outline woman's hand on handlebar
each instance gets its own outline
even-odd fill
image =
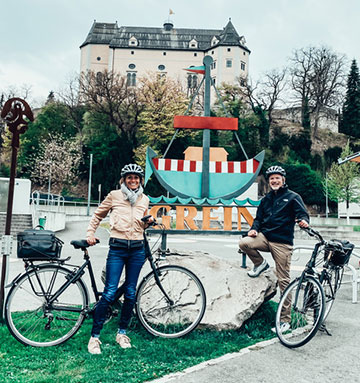
[[[86,239],[87,243],[91,246],[92,246],[99,242],[99,239],[92,235],[89,235]]]
[[[155,218],[151,215],[147,215],[145,216],[141,219],[145,224],[145,228],[146,228],[155,224],[156,222]]]

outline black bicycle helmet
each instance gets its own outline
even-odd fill
[[[130,174],[134,174],[139,176],[141,180],[144,176],[144,172],[141,166],[140,166],[136,164],[128,164],[124,166],[121,171],[121,177],[126,177],[126,175]]]
[[[278,174],[284,177],[286,177],[286,173],[284,169],[281,166],[275,165],[270,167],[266,170],[266,176],[267,180],[272,174]]]

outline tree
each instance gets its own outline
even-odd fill
[[[324,203],[324,196],[322,192],[322,185],[321,178],[318,173],[311,169],[311,168],[308,164],[304,164],[297,161],[298,162],[283,164],[287,174],[286,181],[292,191],[293,190],[301,195],[305,203],[309,205],[320,205]]]
[[[345,56],[337,54],[327,47],[310,47],[300,49],[295,51],[293,56],[290,60],[291,64],[290,72],[292,89],[295,95],[296,101],[300,101],[301,110],[304,114],[306,100],[308,100],[310,111],[313,117],[314,121],[312,133],[312,137],[316,137],[321,114],[326,112],[327,108],[339,107],[342,100],[342,93],[345,82],[344,72],[345,64]],[[302,114],[302,122],[306,116]]]
[[[95,196],[97,192],[99,183],[102,185],[101,189],[105,195],[112,190],[117,188],[121,170],[124,165],[132,161],[133,152],[133,148],[128,145],[126,140],[122,139],[117,130],[110,122],[108,116],[91,110],[84,114],[84,125],[82,141],[84,144],[84,173],[88,174],[89,166],[89,154],[93,153],[92,191],[92,195]]]
[[[253,157],[268,145],[268,131],[269,127],[265,112],[261,108],[254,104],[254,110],[248,107],[249,103],[243,90],[240,86],[223,83],[219,90],[220,95],[223,103],[229,115],[238,119],[238,136],[249,157]],[[245,157],[240,146],[239,146],[236,138],[232,132],[219,132],[219,142],[229,153],[229,160],[237,161],[245,159]],[[224,112],[219,108],[216,115],[223,116]]]
[[[81,98],[79,86],[80,86],[80,81],[79,76],[75,75],[69,81],[66,87],[56,94],[61,103],[66,106],[69,115],[73,121],[74,126],[79,134],[80,140],[82,139],[82,132],[84,125],[84,115],[88,108],[82,101]]]
[[[139,100],[139,89],[133,86],[129,86],[126,78],[118,73],[106,71],[96,73],[91,70],[81,74],[79,85],[79,91],[81,96],[81,100],[96,113],[106,115],[110,123],[117,131],[119,136],[126,141],[128,146],[131,150],[137,146],[136,135],[139,115],[143,108],[143,104]],[[131,154],[129,160],[133,159]]]
[[[18,164],[19,174],[29,176],[30,174],[30,170],[33,166],[33,160],[41,150],[40,143],[43,139],[47,140],[49,135],[62,135],[68,139],[75,139],[77,132],[76,126],[71,116],[69,115],[67,107],[64,104],[57,102],[46,105],[37,116],[34,122],[28,124],[28,128],[26,132],[20,136],[20,148],[18,160]]]
[[[172,79],[158,76],[154,74],[146,78],[141,78],[140,82],[139,99],[144,106],[142,111],[139,116],[139,123],[138,134],[140,145],[135,151],[136,157],[141,164],[145,165],[145,147],[149,146],[163,154],[175,132],[173,125],[173,120],[175,115],[183,115],[186,110],[188,104],[188,100],[185,94],[182,90],[180,83]],[[169,156],[182,158],[184,149],[189,145],[189,137],[195,133],[188,130],[180,130],[177,136],[176,145],[172,145],[169,152]]]
[[[266,112],[269,127],[271,124],[273,119],[272,115],[276,105],[281,101],[281,96],[287,84],[286,80],[287,72],[287,68],[281,69],[273,69],[266,72],[254,87],[249,81],[245,83],[244,91],[253,111],[256,112],[260,108]]]
[[[325,182],[323,186],[329,197],[333,201],[346,203],[346,210],[347,220],[349,224],[349,209],[350,203],[355,202],[355,203],[360,202],[360,187],[359,176],[360,176],[358,164],[350,161],[340,165],[333,163],[328,174],[327,183],[327,191]],[[341,159],[351,154],[349,141],[341,154]]]
[[[359,71],[355,58],[352,62],[350,72],[348,76],[347,85],[346,95],[345,100],[340,127],[340,132],[360,138],[360,78]]]
[[[64,188],[71,189],[73,183],[77,177],[80,163],[82,159],[82,149],[77,140],[69,139],[62,134],[57,133],[47,137],[46,139],[42,139],[39,144],[39,150],[32,162],[33,166],[31,170],[31,180],[40,186],[44,187],[47,185],[51,186],[51,191],[59,194],[62,193]]]

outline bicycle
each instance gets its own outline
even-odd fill
[[[70,257],[62,259],[52,259],[45,263],[36,264],[30,259],[23,259],[25,264],[25,272],[19,275],[8,285],[10,289],[5,304],[5,320],[10,333],[21,343],[36,347],[46,347],[62,344],[71,338],[80,328],[86,318],[93,313],[101,295],[97,287],[88,251],[89,246],[86,240],[75,240],[70,243],[77,249],[82,249],[84,262],[81,266],[69,264]],[[138,286],[135,307],[136,314],[142,326],[152,335],[169,338],[176,338],[184,336],[192,331],[197,327],[204,315],[206,306],[206,296],[204,288],[198,277],[192,272],[184,267],[173,265],[159,265],[164,259],[164,253],[160,248],[154,251],[155,244],[151,250],[144,230],[144,243],[146,257],[151,267],[151,271],[142,280]],[[118,314],[116,306],[123,293],[123,284],[118,289],[114,300],[107,315],[107,321]],[[87,267],[95,300],[95,305],[90,304],[89,293],[85,283],[82,278]],[[162,225],[155,223],[160,229],[165,230]]]
[[[336,294],[341,285],[344,271],[344,267],[348,262],[352,252],[354,245],[347,241],[333,240],[325,241],[320,233],[311,228],[303,228],[309,235],[315,237],[318,241],[315,245],[310,259],[307,263],[301,275],[289,284],[282,294],[278,307],[276,315],[275,326],[277,335],[281,343],[290,348],[294,348],[299,347],[309,342],[315,335],[319,329],[323,330],[329,334],[324,323],[328,316],[335,300]],[[291,315],[290,330],[282,332],[280,325],[280,318],[285,306],[291,303]]]

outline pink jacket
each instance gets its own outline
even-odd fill
[[[94,234],[102,219],[104,219],[110,210],[110,237],[129,240],[143,240],[144,223],[140,219],[147,214],[149,203],[149,198],[143,194],[138,198],[134,206],[131,206],[130,202],[126,200],[123,193],[120,189],[111,191],[95,211],[89,223],[87,230],[87,236]]]

